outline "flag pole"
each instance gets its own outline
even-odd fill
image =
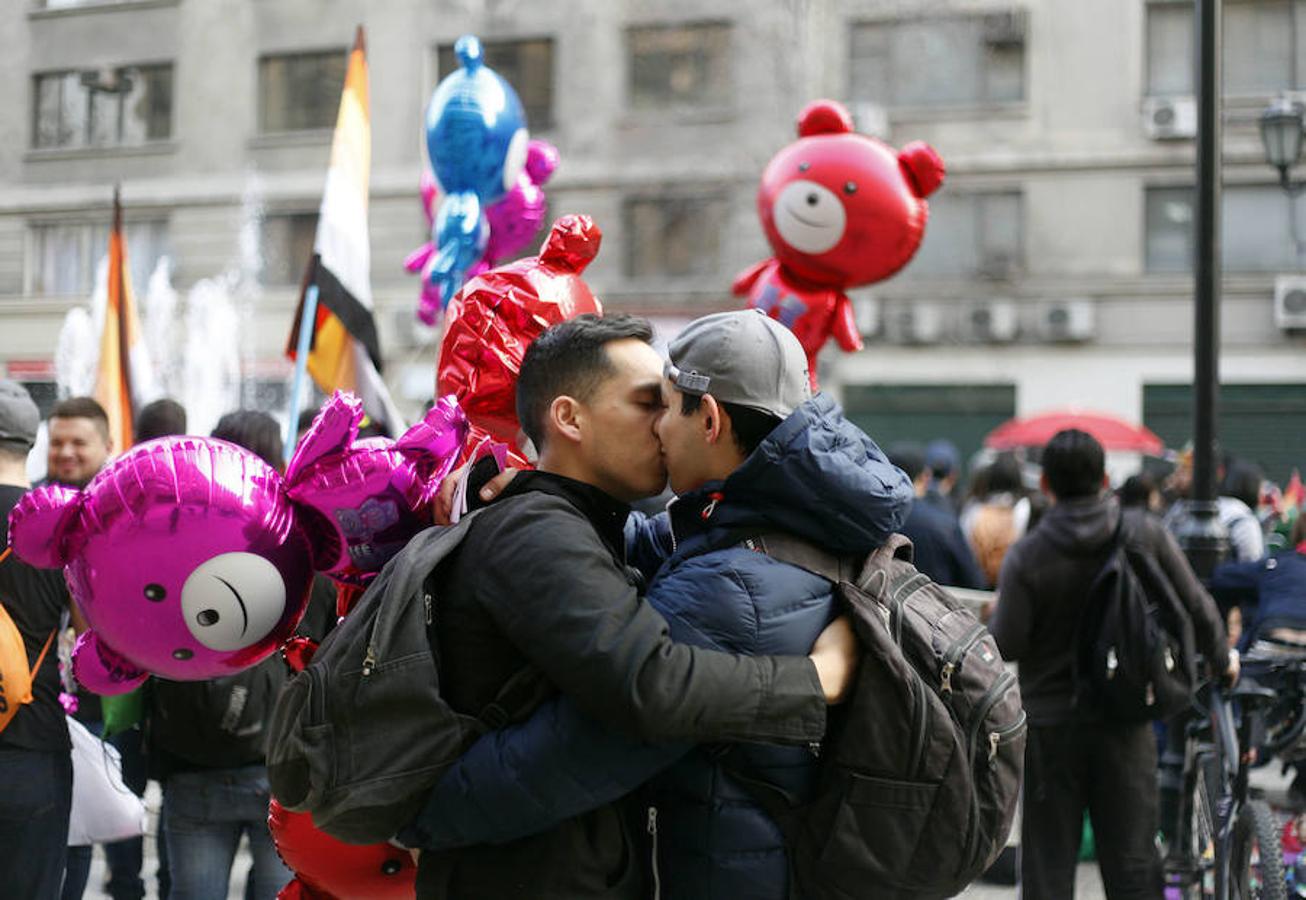
[[[318,286],[315,280],[307,286],[304,295],[303,308],[299,328],[295,362],[289,406],[289,418],[284,452],[286,463],[290,460],[298,439],[298,420],[300,415],[302,394],[318,304]]]

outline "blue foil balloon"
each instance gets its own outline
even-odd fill
[[[426,112],[425,129],[428,154],[441,196],[431,235],[438,255],[430,271],[430,281],[439,291],[444,308],[462,284],[468,269],[481,258],[489,235],[485,207],[502,197],[515,183],[525,164],[529,137],[522,105],[514,89],[498,74],[483,64],[482,47],[476,36],[463,35],[454,46],[461,67],[444,78],[434,91]]]

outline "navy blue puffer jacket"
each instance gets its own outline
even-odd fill
[[[638,796],[656,849],[662,898],[787,898],[788,874],[782,838],[773,823],[724,769],[722,755],[729,748],[728,766],[775,784],[800,797],[810,794],[816,761],[809,748],[761,744],[693,747],[644,744],[585,719],[563,698],[545,705],[526,722],[481,738],[443,779],[427,805],[423,828],[434,846],[505,841],[533,832],[646,785]],[[866,555],[902,524],[913,497],[910,482],[865,434],[845,419],[832,398],[820,394],[791,414],[726,481],[710,483],[673,501],[667,514],[627,525],[628,543],[643,565],[671,550],[651,581],[646,599],[664,615],[675,640],[747,655],[805,655],[833,614],[830,582],[740,545],[741,536],[780,531],[798,535],[838,555]]]

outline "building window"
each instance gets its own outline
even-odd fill
[[[626,275],[633,278],[686,278],[720,275],[721,239],[728,216],[728,204],[724,196],[669,196],[660,195],[655,197],[633,197],[624,202]]]
[[[1018,275],[1024,269],[1023,208],[1021,194],[1015,191],[980,193],[945,193],[931,199],[922,247],[905,271],[906,276],[947,277],[973,277],[1004,279]]]
[[[109,220],[97,222],[67,222],[32,224],[29,229],[30,244],[28,290],[34,295],[85,295],[94,287],[97,264],[108,254]],[[165,220],[127,221],[123,227],[133,288],[139,293],[147,288],[149,278],[161,258],[168,254],[168,228]]]
[[[260,281],[268,285],[284,285],[299,284],[303,279],[308,263],[312,256],[318,220],[318,213],[298,213],[292,214],[269,215],[263,221],[261,246],[263,255]]]
[[[979,14],[856,24],[851,29],[849,97],[855,101],[868,102],[891,108],[945,106],[970,106],[1024,101],[1027,15],[1019,10]]]
[[[1223,88],[1226,95],[1262,97],[1287,89],[1306,88],[1306,0],[1231,0],[1223,5]],[[1147,6],[1147,90],[1149,96],[1190,96],[1194,94],[1193,8],[1191,3],[1153,2]]]
[[[341,49],[332,51],[268,56],[261,59],[259,65],[259,129],[263,133],[326,129],[335,126],[348,60],[347,52]]]
[[[522,103],[531,131],[542,131],[552,128],[554,123],[553,102],[553,74],[554,42],[552,37],[515,40],[483,40],[484,62],[514,87]],[[458,67],[453,44],[441,44],[437,49],[437,76],[442,79]]]
[[[33,78],[34,114],[32,146],[40,149],[137,145],[170,137],[172,108],[172,65],[150,65],[124,67],[102,71],[43,73]]]
[[[1292,216],[1296,215],[1300,226],[1306,229],[1306,198],[1291,199],[1276,185],[1226,185],[1222,190],[1222,266],[1228,272],[1269,273],[1299,270],[1306,261],[1300,258],[1292,238]],[[1145,266],[1149,273],[1188,273],[1193,267],[1194,192],[1190,187],[1157,187],[1147,189],[1145,199]]]
[[[733,83],[730,54],[730,26],[717,22],[672,26],[640,26],[627,29],[628,89],[631,107],[640,110],[690,107],[717,108],[729,106],[732,101]]]

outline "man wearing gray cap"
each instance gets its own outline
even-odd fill
[[[830,581],[763,553],[766,536],[784,532],[843,557],[865,556],[900,526],[912,500],[912,484],[825,394],[811,397],[805,353],[791,332],[763,314],[750,310],[706,316],[690,324],[670,345],[662,385],[663,411],[656,428],[675,498],[653,524],[666,528],[668,555],[648,588],[647,599],[666,619],[674,640],[743,655],[803,654],[835,615]],[[781,832],[732,774],[737,773],[779,789],[801,802],[812,796],[817,764],[812,748],[756,743],[708,746],[639,744],[578,713],[565,698],[546,704],[527,721],[480,739],[438,784],[423,819],[430,846],[502,841],[548,828],[557,821],[627,794],[630,813],[646,826],[650,872],[661,898],[788,898],[790,881]]]
[[[0,877],[8,897],[57,898],[63,876],[72,791],[72,770],[68,729],[58,698],[60,686],[54,648],[58,627],[68,604],[61,572],[35,569],[8,553],[0,561],[0,602],[22,638],[29,672],[34,671],[31,703],[19,704],[17,712],[0,733]],[[8,514],[27,490],[26,459],[35,439],[41,415],[25,388],[13,381],[0,379],[0,537],[7,546]],[[16,702],[0,689],[0,706]]]

